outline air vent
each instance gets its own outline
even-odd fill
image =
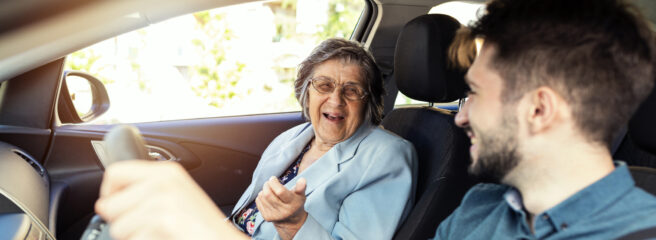
[[[16,149],[12,149],[13,152],[23,159],[34,168],[37,172],[42,178],[45,174],[45,170],[35,159],[31,157],[26,153],[20,150]]]

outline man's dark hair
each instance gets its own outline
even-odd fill
[[[646,97],[654,85],[654,39],[650,26],[635,7],[624,1],[616,0],[496,0],[489,3],[483,16],[471,26],[471,37],[483,37],[486,45],[490,44],[496,48],[496,53],[492,58],[491,68],[495,69],[505,80],[502,101],[510,104],[514,103],[527,92],[542,86],[548,86],[560,94],[571,105],[573,116],[580,130],[589,140],[610,146],[615,133],[626,123],[638,106]]]

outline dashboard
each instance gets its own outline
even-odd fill
[[[52,233],[48,230],[49,204],[49,180],[46,170],[35,159],[24,151],[17,147],[0,141],[0,234],[8,239],[54,239]]]

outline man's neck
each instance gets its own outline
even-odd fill
[[[521,193],[524,205],[528,213],[535,216],[557,205],[581,190],[608,175],[614,168],[611,155],[606,148],[582,144],[574,145],[570,144],[561,151],[544,151],[540,154],[528,154],[524,160],[505,178],[504,182],[517,188]],[[559,149],[557,148],[543,148],[547,149]]]

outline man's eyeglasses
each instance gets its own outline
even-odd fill
[[[368,93],[360,86],[356,84],[351,83],[342,84],[342,92],[343,96],[349,100],[356,101],[364,99]],[[329,94],[333,92],[337,87],[334,79],[323,77],[315,77],[310,80],[312,85],[319,93],[324,94]]]

